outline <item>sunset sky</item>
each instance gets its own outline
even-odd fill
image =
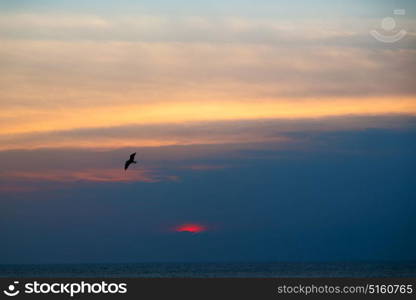
[[[0,247],[0,263],[188,261],[230,261],[415,260],[416,162],[416,3],[412,0],[312,0],[203,1],[177,0],[166,1],[98,0],[51,1],[40,0],[0,1],[0,238],[7,247]],[[402,29],[407,31],[406,37],[395,43],[384,43],[375,39],[369,32],[374,29],[384,35],[393,35]],[[390,32],[380,27],[385,17],[394,17],[397,26]],[[125,172],[122,165],[133,151],[139,163]],[[405,9],[405,15],[394,15],[394,9]]]

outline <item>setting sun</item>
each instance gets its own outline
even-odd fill
[[[196,233],[200,233],[206,231],[207,229],[206,227],[198,224],[184,224],[175,228],[175,231],[178,232],[185,232]]]

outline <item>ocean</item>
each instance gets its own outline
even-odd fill
[[[416,262],[401,263],[386,263],[381,263],[137,263],[115,264],[54,264],[32,265],[28,264],[22,265],[0,265],[0,277],[39,277],[50,278],[63,277],[67,278],[98,277],[133,278],[290,278],[346,277],[361,278],[402,277],[416,277]]]

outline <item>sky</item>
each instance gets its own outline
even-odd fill
[[[415,181],[414,177],[416,141],[416,3],[412,0],[329,1],[325,0],[190,1],[186,0],[54,1],[38,0],[0,1],[0,238],[5,246],[0,247],[0,263],[54,263],[259,261],[416,261]],[[387,43],[373,37],[374,30],[382,37],[393,37],[404,30],[405,36],[397,42]],[[133,151],[139,163],[124,171],[124,162]],[[393,19],[393,29],[384,26]]]

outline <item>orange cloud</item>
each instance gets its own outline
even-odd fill
[[[305,118],[319,118],[332,116],[357,115],[404,114],[416,115],[416,98],[386,98],[384,99],[352,99],[314,100],[275,100],[253,101],[221,101],[199,102],[193,101],[169,103],[158,103],[138,105],[118,106],[87,108],[69,108],[65,110],[55,110],[45,109],[25,116],[27,109],[11,109],[6,112],[1,112],[0,117],[16,117],[18,121],[5,122],[0,131],[0,135],[35,132],[40,132],[81,128],[118,126],[128,124],[154,124],[181,123],[203,121],[248,120],[282,118],[286,119]]]
[[[53,139],[24,141],[15,135],[46,133],[95,128],[109,128],[118,126],[160,124],[191,124],[195,122],[211,122],[251,120],[320,118],[353,115],[416,114],[416,103],[413,73],[415,62],[415,50],[411,48],[398,48],[394,50],[353,45],[350,32],[339,31],[338,20],[334,20],[330,30],[319,22],[312,24],[297,23],[293,29],[278,20],[227,18],[223,20],[190,17],[185,20],[168,20],[164,17],[150,16],[113,18],[85,15],[43,15],[19,14],[5,16],[0,23],[4,36],[0,38],[0,87],[0,149],[55,147],[108,148],[136,146],[151,146],[251,142],[262,142],[269,139],[243,136],[182,139],[175,136],[136,138],[103,137],[98,139],[57,137]],[[19,32],[27,33],[30,39],[10,37]],[[322,39],[339,38],[341,43],[324,43]],[[110,40],[103,40],[102,30],[110,30],[106,36]],[[267,41],[259,42],[259,32],[263,38],[267,32]],[[36,35],[46,34],[47,38]]]
[[[368,114],[366,115],[345,115],[314,118],[286,118],[272,119],[266,118],[252,119],[220,120],[214,121],[155,124],[133,124],[109,127],[89,127],[59,131],[31,132],[25,133],[0,135],[0,150],[52,148],[69,148],[105,150],[119,148],[155,148],[164,146],[187,145],[228,145],[245,144],[278,143],[283,146],[298,142],[287,132],[306,131],[351,130],[360,130],[368,128],[405,128],[411,124],[409,120],[413,118],[411,114]]]

